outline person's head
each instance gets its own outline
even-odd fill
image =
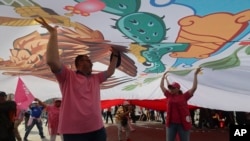
[[[130,105],[129,101],[125,100],[124,102],[123,100],[123,106],[127,106]]]
[[[0,91],[0,103],[4,103],[7,99],[7,94],[4,92]]]
[[[14,94],[13,93],[9,93],[8,95],[7,93],[7,96],[6,100],[9,101],[14,101]]]
[[[92,67],[93,65],[91,61],[87,55],[78,55],[75,59],[75,66],[78,72],[80,72],[82,74],[87,75],[91,75],[92,71]]]
[[[54,106],[56,107],[60,107],[61,105],[61,99],[55,99],[54,102]]]
[[[181,88],[179,83],[175,82],[171,83],[173,84],[168,85],[168,88],[172,94],[182,94],[181,90],[179,89]]]
[[[38,101],[33,101],[32,104],[32,106],[34,106],[38,107],[39,105]]]
[[[129,101],[125,100],[123,103],[123,108],[124,106],[125,111],[131,110],[132,108],[132,106]]]

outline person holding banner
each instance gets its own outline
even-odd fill
[[[168,81],[167,76],[168,71],[164,73],[162,78],[161,80],[160,87],[162,91],[167,98],[167,115],[166,119],[167,135],[167,141],[175,141],[176,136],[178,140],[178,136],[179,137],[181,141],[189,141],[190,135],[190,130],[192,126],[190,113],[189,110],[187,102],[193,95],[197,88],[197,82],[198,84],[197,76],[200,71],[201,73],[201,68],[197,68],[194,74],[193,86],[187,91],[183,94],[180,88],[181,88],[179,83],[175,82],[171,83]],[[164,80],[166,80],[168,88],[165,88],[164,84]]]
[[[23,141],[28,141],[28,136],[35,124],[37,126],[41,139],[45,139],[44,133],[43,130],[42,122],[41,117],[44,107],[41,105],[39,105],[38,101],[34,101],[31,105],[30,107],[31,113],[28,123],[28,127],[25,133]]]
[[[75,64],[76,70],[73,70],[64,65],[60,60],[58,42],[57,35],[57,26],[53,27],[48,24],[42,17],[39,17],[34,20],[40,24],[47,29],[50,34],[46,52],[46,61],[52,71],[56,77],[60,87],[62,95],[62,102],[59,121],[59,127],[58,129],[59,133],[63,134],[64,141],[106,141],[106,132],[101,115],[100,94],[100,87],[101,83],[105,81],[114,74],[115,70],[121,63],[121,57],[120,52],[116,49],[112,47],[110,59],[110,63],[106,71],[103,71],[98,73],[92,74],[92,70],[93,64],[88,55],[85,54],[77,55],[75,59]]]
[[[55,141],[56,139],[57,134],[58,136],[58,129],[59,119],[59,115],[61,104],[61,99],[57,99],[59,98],[53,100],[53,104],[49,105],[43,102],[37,98],[34,99],[37,101],[38,101],[38,103],[44,107],[48,114],[48,129],[50,136],[50,141]],[[61,135],[61,140],[63,141],[63,137]]]

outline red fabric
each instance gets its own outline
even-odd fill
[[[165,98],[163,99],[147,100],[138,100],[134,99],[128,100],[131,104],[138,106],[144,107],[150,109],[152,109],[160,111],[166,111],[167,105],[166,107],[167,99]],[[101,101],[101,105],[102,109],[104,109],[108,108],[112,106],[119,105],[124,104],[122,103],[126,100],[122,99],[114,99],[112,100],[103,100]],[[190,105],[188,105],[188,106],[190,110],[197,109],[198,107]]]
[[[241,41],[239,45],[246,45],[244,46],[250,45],[250,41],[242,41],[242,43]]]
[[[101,105],[102,109],[104,109],[117,105],[121,105],[124,101],[124,99],[116,99],[112,100],[103,100],[101,101]]]

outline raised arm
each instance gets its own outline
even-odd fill
[[[114,74],[118,60],[119,55],[120,55],[119,51],[115,50],[117,49],[112,48],[112,55],[111,53],[112,58],[108,68],[107,71],[107,77],[110,77]]]
[[[164,73],[161,80],[160,87],[163,93],[165,93],[167,90],[164,85],[164,82],[165,78],[168,86],[169,84],[169,82],[166,76],[167,76],[168,71]]]
[[[191,89],[189,89],[189,94],[193,95],[197,88],[198,82],[197,76],[199,73],[200,72],[203,70],[199,67],[200,68],[197,68],[194,74],[194,76],[193,85]]]
[[[47,45],[46,56],[46,61],[50,68],[52,72],[58,72],[61,68],[62,66],[60,60],[58,48],[57,30],[57,26],[53,27],[48,24],[42,17],[39,17],[34,20],[42,25],[42,27],[43,27],[47,29],[50,35],[49,40]]]
[[[48,105],[44,103],[39,99],[37,98],[33,99],[39,103],[39,105],[40,105],[44,107],[45,109],[47,106]]]

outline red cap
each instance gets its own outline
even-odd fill
[[[170,85],[168,85],[169,90],[171,88],[175,88],[180,89],[180,84],[176,82],[174,82]]]

